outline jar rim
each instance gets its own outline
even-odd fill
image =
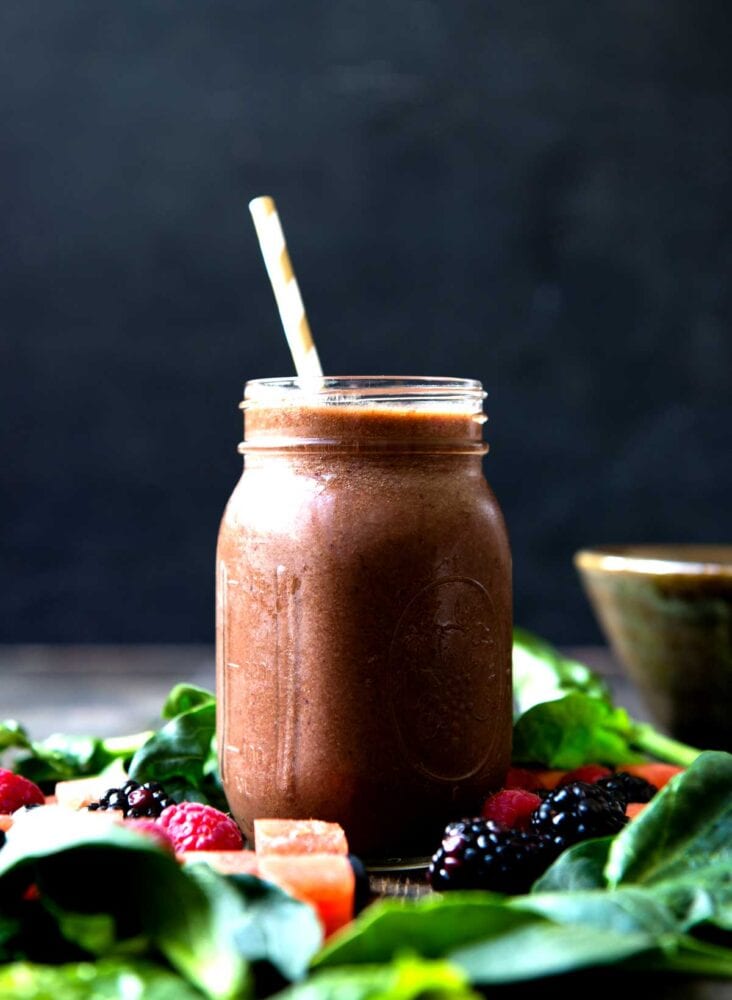
[[[295,376],[255,379],[245,383],[242,409],[256,403],[273,403],[308,399],[321,405],[345,405],[364,402],[397,405],[429,400],[458,403],[481,403],[487,394],[479,380],[439,376],[406,376],[380,375],[300,377]]]

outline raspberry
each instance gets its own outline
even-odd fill
[[[503,829],[491,820],[479,819],[468,819],[449,824],[445,830],[441,846],[433,857],[428,872],[428,878],[432,887],[438,891],[475,888],[514,894],[528,891],[533,883],[546,869],[556,856],[557,852],[550,838],[531,833]]]
[[[203,850],[215,851],[243,849],[242,834],[232,818],[210,806],[199,803],[187,801],[167,807],[157,821],[173,842],[176,852]]]
[[[556,847],[561,850],[580,841],[617,833],[626,824],[625,804],[617,800],[597,784],[590,784],[579,781],[560,787],[549,793],[532,815],[531,825],[534,831],[551,838]]]
[[[593,784],[606,777],[610,777],[612,773],[610,769],[598,764],[587,764],[567,772],[558,783],[558,787],[570,784],[577,781]]]
[[[24,806],[41,805],[45,804],[45,797],[40,788],[33,782],[9,770],[0,768],[0,813],[9,814]]]
[[[485,819],[491,820],[504,829],[510,829],[529,830],[531,815],[541,803],[541,797],[531,792],[519,789],[504,789],[489,797],[484,804],[482,814]]]
[[[171,853],[175,852],[173,840],[169,834],[155,819],[146,817],[140,818],[131,818],[123,821],[122,825],[127,828],[131,828],[149,837],[155,841],[157,846]]]

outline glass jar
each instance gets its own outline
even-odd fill
[[[233,815],[251,840],[254,817],[318,818],[342,823],[354,852],[373,857],[414,855],[432,851],[447,820],[478,812],[485,795],[502,784],[510,759],[512,712],[511,667],[511,572],[509,546],[501,511],[482,473],[483,389],[478,381],[446,378],[353,377],[316,380],[264,379],[245,386],[244,472],[224,512],[217,549],[217,667],[219,755],[224,787]]]

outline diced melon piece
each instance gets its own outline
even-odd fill
[[[678,774],[683,772],[684,768],[675,765],[660,763],[652,763],[620,765],[615,769],[618,771],[624,771],[637,777],[643,778],[658,789],[662,788],[674,777]]]
[[[643,811],[649,803],[629,803],[626,807],[625,813],[629,820],[633,819]]]
[[[10,829],[13,823],[13,816],[10,814],[0,814],[0,831],[4,832]]]
[[[323,926],[325,937],[329,936],[352,920],[354,915],[355,875],[348,858],[337,854],[310,854],[296,855],[271,854],[259,857],[259,871],[260,877],[277,885],[292,896],[313,906]]]
[[[94,776],[57,782],[55,789],[55,796],[58,804],[65,807],[78,810],[99,799],[110,787],[110,777],[106,775],[96,775]]]
[[[343,828],[337,823],[313,819],[304,820],[284,819],[254,819],[255,851],[260,855],[274,855],[331,854],[348,855],[348,845]]]
[[[227,850],[223,851],[189,851],[177,853],[178,860],[184,864],[196,862],[205,862],[221,874],[226,875],[239,874],[258,875],[258,859],[255,852],[247,850]]]
[[[568,771],[553,769],[551,770],[540,770],[536,772],[536,777],[541,788],[548,790],[553,790],[558,787],[559,783]]]

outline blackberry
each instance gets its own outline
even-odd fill
[[[558,854],[550,839],[535,833],[503,829],[492,820],[480,819],[465,819],[448,825],[444,832],[441,845],[433,857],[428,870],[428,880],[435,890],[482,889],[511,894],[527,892],[533,883],[546,869]]]
[[[0,830],[0,847],[1,849],[4,845],[6,841],[6,836],[4,832]]]
[[[173,804],[174,800],[169,796],[161,784],[154,781],[146,782],[142,784],[130,779],[120,788],[110,788],[103,794],[97,802],[93,802],[88,805],[89,811],[121,810],[125,818],[159,817],[164,809]]]
[[[626,824],[625,804],[596,783],[592,784],[576,781],[556,789],[550,793],[532,814],[531,825],[534,832],[549,837],[560,851],[583,840],[617,833]]]
[[[355,881],[354,912],[357,914],[362,911],[372,898],[371,893],[369,877],[362,860],[354,854],[348,854],[348,860],[354,873]]]
[[[657,791],[656,787],[644,779],[621,771],[601,779],[596,783],[614,797],[624,801],[626,806],[630,803],[648,803]]]

